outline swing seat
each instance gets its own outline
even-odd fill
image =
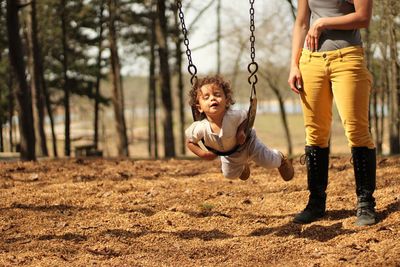
[[[253,128],[256,116],[257,106],[257,98],[254,96],[250,98],[250,104],[248,112],[248,121],[246,127],[246,138],[248,138],[252,129]]]

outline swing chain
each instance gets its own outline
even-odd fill
[[[255,37],[254,33],[255,31],[254,14],[255,16],[254,4],[255,0],[249,0],[250,4],[250,11],[249,9],[250,17],[250,34],[251,32],[250,39],[251,48],[250,51],[251,63],[248,64],[248,70],[250,74],[248,78],[248,82],[252,85],[252,90],[251,94],[253,95],[253,91],[255,95],[255,84],[257,83],[258,79],[256,73],[258,70],[258,65],[255,61]]]
[[[176,1],[179,12],[179,17],[182,29],[183,37],[184,35],[184,44],[186,48],[186,53],[188,60],[189,64],[188,67],[188,71],[191,75],[191,77],[190,81],[192,86],[197,82],[197,69],[195,65],[193,64],[192,60],[191,51],[189,47],[188,31],[187,30],[184,19],[184,14],[182,8],[182,4],[180,0]]]

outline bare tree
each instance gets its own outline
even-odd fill
[[[240,70],[240,60],[242,57],[248,42],[247,37],[246,39],[239,37],[238,43],[240,44],[239,46],[239,50],[235,59],[233,67],[232,78],[231,82],[232,88],[236,88],[236,84],[237,80]]]
[[[6,94],[2,94],[1,90],[0,92],[0,152],[4,152],[4,143],[3,126],[6,121],[6,110],[4,110],[4,106],[2,104],[5,102],[4,99],[6,96]],[[0,52],[0,61],[2,60],[2,56]],[[1,12],[0,10],[0,15],[2,15]]]
[[[10,73],[8,81],[8,90],[9,88],[7,99],[8,97],[8,114],[9,130],[8,137],[9,135],[9,140],[10,152],[13,152],[14,148],[14,141],[13,143],[14,138],[13,131],[14,125],[13,121],[14,109],[14,98],[15,100],[14,92],[13,87],[14,89],[14,81],[13,76],[14,76],[12,71],[10,71]]]
[[[184,110],[185,106],[184,95],[184,85],[182,69],[182,46],[183,40],[181,34],[180,26],[178,9],[177,5],[174,5],[173,8],[175,23],[174,35],[173,36],[175,43],[175,58],[176,62],[174,72],[178,77],[178,92],[179,116],[180,142],[181,154],[184,155],[186,154],[185,137],[184,133],[185,121],[185,115]]]
[[[171,93],[170,71],[168,59],[169,59],[169,53],[167,37],[168,34],[165,1],[163,0],[157,0],[157,10],[156,33],[156,38],[158,46],[158,51],[160,66],[160,83],[162,96],[163,112],[165,117],[163,121],[164,135],[164,147],[165,157],[169,158],[171,157],[175,157],[175,144],[173,130],[173,118],[172,113],[173,109]]]
[[[290,156],[293,152],[293,148],[290,131],[288,124],[284,98],[282,96],[281,91],[277,85],[278,84],[277,80],[272,79],[273,75],[268,72],[267,70],[262,70],[259,74],[261,77],[265,79],[269,86],[271,88],[277,99],[279,104],[280,114],[284,129],[286,140],[287,141],[288,153]]]
[[[157,105],[156,82],[156,37],[155,33],[156,29],[156,20],[155,1],[153,0],[150,3],[150,14],[151,18],[149,35],[150,53],[149,76],[149,84],[148,107],[149,115],[148,126],[149,130],[148,135],[148,149],[150,157],[154,158],[158,158],[158,141],[157,122],[156,113],[157,109]]]
[[[372,73],[374,74],[374,78],[377,82],[375,83],[371,93],[371,114],[370,116],[372,121],[374,138],[375,138],[375,142],[377,154],[381,155],[383,151],[383,132],[384,128],[383,126],[384,118],[384,114],[385,92],[385,88],[387,88],[386,77],[387,69],[386,71],[386,66],[383,65],[380,69],[378,74]],[[386,55],[383,56],[386,57]]]
[[[11,0],[7,0],[7,28],[9,44],[9,53],[10,61],[16,76],[17,84],[16,91],[17,103],[19,118],[21,142],[20,141],[21,152],[20,156],[21,160],[36,160],[35,151],[35,139],[33,122],[32,109],[31,94],[29,86],[26,79],[26,69],[23,54],[22,42],[19,34],[20,26],[18,15],[18,5],[17,1]]]
[[[63,55],[62,60],[63,72],[64,82],[63,86],[64,92],[64,99],[65,121],[65,133],[64,152],[65,156],[70,156],[71,152],[70,131],[70,90],[69,86],[68,67],[68,60],[67,27],[67,13],[66,0],[61,0],[61,13],[62,35],[62,43]]]
[[[0,118],[0,152],[4,152],[4,146],[3,131],[3,123],[4,123],[1,117]]]
[[[120,62],[118,52],[117,37],[117,33],[115,24],[117,11],[117,0],[108,0],[109,16],[109,40],[111,63],[111,72],[113,83],[113,95],[112,99],[116,124],[117,136],[117,148],[119,156],[129,156],[128,144],[128,140],[126,130],[126,124],[124,112],[124,99],[122,82],[122,78],[120,72]]]
[[[33,112],[34,119],[36,126],[35,128],[36,136],[39,142],[37,147],[40,152],[40,156],[48,156],[48,152],[44,127],[45,101],[42,87],[43,83],[41,79],[43,78],[43,74],[40,72],[43,70],[42,66],[42,62],[39,42],[38,39],[37,25],[36,10],[36,0],[32,0],[30,4],[26,18],[27,26],[27,37],[29,50],[28,52],[31,80],[32,96],[33,106],[34,114]]]
[[[293,20],[297,19],[296,18],[296,12],[297,12],[292,0],[286,0],[288,3],[290,7],[291,13]]]
[[[388,73],[387,64],[377,64],[377,60],[374,60],[373,55],[377,52],[373,50],[374,44],[377,50],[381,53],[382,57],[379,62],[388,62],[388,52],[387,48],[388,32],[385,30],[381,30],[377,31],[376,29],[387,29],[387,21],[384,19],[380,19],[373,23],[366,33],[366,54],[368,67],[371,71],[374,78],[374,82],[371,94],[371,116],[370,116],[376,148],[377,154],[383,154],[384,129],[385,130],[384,124],[385,116],[386,99],[388,84]],[[384,18],[386,16],[384,8],[384,5],[379,4],[374,12],[376,17]],[[376,31],[376,40],[372,37]]]
[[[104,0],[100,0],[99,15],[99,28],[98,45],[97,68],[97,74],[95,86],[94,113],[94,145],[96,149],[98,148],[98,144],[99,128],[98,124],[99,118],[99,112],[100,92],[101,72],[102,66],[103,38],[103,32],[104,30],[103,25],[104,21],[103,17],[104,9]]]
[[[57,144],[57,140],[55,132],[55,125],[53,116],[53,112],[51,106],[50,94],[47,87],[46,81],[44,77],[44,73],[43,66],[41,66],[41,71],[40,69],[43,92],[45,98],[45,102],[47,113],[50,123],[51,132],[52,138],[53,151],[53,155],[54,157],[58,157]],[[43,57],[40,58],[43,59]]]
[[[217,74],[220,74],[221,72],[221,0],[217,0],[217,6],[216,10],[217,14],[217,31],[216,29],[217,35]]]
[[[400,107],[399,109],[400,101],[400,66],[398,60],[398,53],[397,48],[398,44],[396,30],[396,23],[395,19],[397,15],[395,9],[388,6],[389,20],[388,26],[389,38],[390,64],[390,79],[389,81],[391,101],[390,104],[390,130],[389,135],[390,150],[391,154],[400,154]]]

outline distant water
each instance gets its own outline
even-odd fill
[[[259,101],[257,108],[257,114],[262,114],[266,113],[273,114],[280,114],[280,109],[278,101]],[[286,114],[301,114],[302,112],[300,102],[297,100],[289,100],[284,103]],[[128,117],[134,116],[135,117],[148,117],[148,111],[147,107],[137,107],[133,108],[127,107],[125,109],[125,115]],[[233,109],[248,109],[249,103],[242,102],[238,102],[234,104]],[[54,114],[54,120],[56,124],[64,122],[64,114]],[[71,112],[71,121],[81,121],[82,117]],[[109,119],[113,119],[113,111],[110,107],[104,115]],[[13,115],[13,123],[18,126],[18,117]],[[384,111],[384,115],[387,116],[389,111],[385,105]],[[188,114],[192,114],[191,113],[190,107],[187,106],[185,110]],[[48,125],[50,123],[49,119],[46,115],[45,121]],[[378,115],[381,115],[381,108],[382,107],[378,106]],[[160,106],[157,113],[159,114],[163,111]],[[177,109],[177,105],[175,105],[175,110]],[[8,123],[5,123],[5,126],[8,126]]]
[[[261,102],[258,102],[257,108],[257,112],[258,114],[269,113],[280,113],[280,109],[279,104],[277,101],[265,101]],[[299,102],[290,101],[286,101],[284,104],[286,113],[289,114],[297,114],[301,113],[301,106]],[[236,102],[235,107],[239,109],[246,109],[249,107],[249,103],[237,103]]]

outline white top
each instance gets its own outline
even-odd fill
[[[211,127],[210,123],[206,118],[200,121],[196,121],[191,124],[185,131],[186,138],[191,142],[197,143],[203,139],[204,144],[207,146],[222,152],[228,151],[234,148],[237,144],[236,137],[237,130],[239,126],[247,117],[247,110],[236,110],[228,109],[225,114],[222,123],[221,129],[219,133],[213,133]]]

